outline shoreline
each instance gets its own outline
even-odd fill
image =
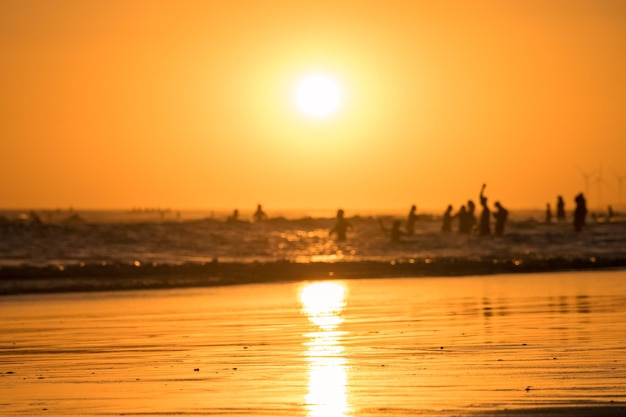
[[[304,282],[187,289],[6,297],[0,305],[2,360],[0,368],[0,392],[7,414],[62,416],[77,414],[88,416],[138,415],[309,416],[360,416],[364,417],[422,415],[449,417],[622,416],[626,407],[623,336],[626,270],[614,271],[479,276],[458,278],[358,279],[330,283]]]
[[[394,261],[354,261],[301,263],[285,261],[240,263],[228,262],[191,263],[178,265],[156,264],[145,265],[116,263],[101,265],[44,266],[40,267],[28,266],[0,267],[0,296],[28,294],[110,291],[175,288],[228,286],[249,284],[331,279],[476,276],[481,275],[581,271],[617,270],[626,268],[626,259],[621,257],[613,258],[548,258],[544,259],[490,258],[422,258]]]

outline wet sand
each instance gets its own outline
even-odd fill
[[[226,416],[300,416],[319,417],[434,415],[451,416],[565,416],[626,415],[626,271],[604,271],[435,278],[382,279],[264,284],[206,288],[5,296],[0,299],[0,415],[23,416],[215,415]]]

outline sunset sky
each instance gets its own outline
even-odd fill
[[[620,205],[619,180],[626,177],[626,0],[506,1],[246,1],[22,0],[0,2],[0,208],[99,208],[168,207],[176,209],[230,208],[251,209],[261,202],[267,210],[342,207],[348,210],[408,208],[413,202],[425,210],[443,211],[448,203],[457,207],[469,198],[477,200],[482,182],[487,183],[487,196],[510,208],[542,208],[562,194],[571,207],[576,193],[585,191],[584,173],[597,173],[588,183],[589,205]],[[336,111],[323,118],[306,115],[295,104],[297,84],[308,74],[325,74],[338,85],[342,99]]]

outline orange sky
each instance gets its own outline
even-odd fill
[[[602,188],[594,178],[589,183],[589,205],[619,204],[618,176],[626,176],[626,1],[466,1],[115,1],[22,0],[0,2],[0,193],[0,208],[119,208],[144,207],[250,209],[262,202],[271,216],[272,208],[398,209],[411,204],[441,212],[449,202],[457,207],[469,198],[477,199],[481,184],[487,182],[487,196],[510,208],[542,208],[562,194],[572,207],[575,193],[586,190],[582,173],[602,169]],[[313,69],[333,74],[346,94],[341,110],[328,119],[312,119],[298,112],[292,100],[297,81]]]

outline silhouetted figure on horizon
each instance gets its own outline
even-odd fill
[[[465,205],[462,205],[458,213],[454,217],[458,218],[458,233],[463,234],[469,234],[471,230],[471,226],[470,221],[471,221],[470,216],[466,209]]]
[[[562,196],[559,195],[557,199],[556,216],[558,222],[563,222],[566,220],[565,205],[564,201]]]
[[[482,207],[482,211],[480,219],[479,228],[479,235],[483,236],[491,234],[490,225],[490,211],[487,204],[487,199],[484,195],[484,191],[486,187],[486,184],[483,184],[479,197],[480,199],[480,203]]]
[[[447,232],[451,232],[452,228],[451,224],[452,222],[453,217],[452,212],[453,208],[452,205],[449,205],[444,213],[442,221],[442,232],[447,233]]]
[[[574,212],[574,228],[576,232],[580,232],[584,228],[587,213],[586,202],[583,194],[579,193],[575,198],[575,202],[576,206]]]
[[[255,222],[258,222],[266,220],[268,218],[266,214],[262,209],[262,208],[261,204],[258,204],[257,209],[253,216]]]
[[[476,225],[477,221],[475,213],[475,204],[472,200],[468,200],[467,205],[467,220],[466,218],[467,226],[467,233],[472,233]]]
[[[239,220],[239,213],[237,209],[236,208],[233,212],[233,214],[227,218],[227,222],[231,223],[234,222],[238,222]]]
[[[547,203],[546,206],[546,222],[547,224],[551,224],[552,215],[551,211],[551,207],[549,203]]]
[[[608,208],[607,217],[607,221],[610,222],[614,221],[615,219],[615,214],[611,205],[609,205]]]
[[[406,220],[406,234],[409,235],[413,235],[415,230],[414,231],[416,221],[418,217],[416,213],[417,208],[416,205],[412,205],[412,206]]]
[[[495,229],[495,234],[498,236],[502,236],[504,232],[505,227],[508,217],[508,211],[497,201],[494,205],[497,210],[494,214],[495,222],[496,220]]]
[[[350,223],[345,219],[344,214],[344,209],[338,209],[336,217],[336,222],[334,226],[329,233],[329,238],[333,234],[337,234],[337,240],[341,241],[346,240],[347,234],[347,230],[351,229]]]

